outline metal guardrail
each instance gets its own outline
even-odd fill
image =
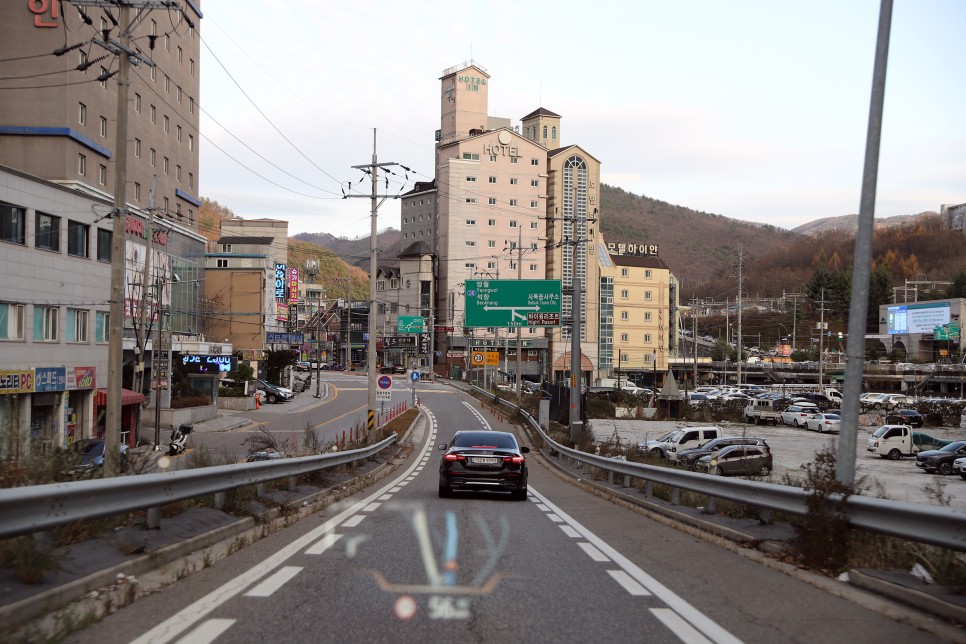
[[[554,441],[526,411],[514,404],[472,385],[473,390],[521,414],[548,445],[564,456],[578,463],[607,472],[611,483],[617,475],[624,476],[623,486],[630,487],[630,479],[641,479],[647,482],[646,495],[651,496],[651,487],[656,483],[672,489],[672,503],[677,504],[680,489],[706,495],[710,498],[707,510],[712,511],[714,499],[723,499],[741,503],[763,510],[776,511],[803,517],[807,510],[806,504],[810,494],[805,489],[775,484],[723,477],[608,458],[575,450]],[[831,503],[841,505],[852,527],[960,551],[966,551],[966,510],[854,495],[850,496],[830,495]]]
[[[198,497],[215,494],[218,506],[218,497],[229,490],[250,485],[263,486],[269,482],[289,478],[291,489],[297,476],[370,458],[395,442],[397,437],[393,434],[382,441],[366,448],[321,455],[228,465],[135,476],[49,484],[0,490],[0,539],[47,531],[77,521],[98,518],[147,509],[149,526],[158,519],[163,505]]]

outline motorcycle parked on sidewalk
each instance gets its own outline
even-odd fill
[[[169,445],[169,455],[174,456],[184,451],[186,447],[187,436],[193,431],[193,425],[189,423],[182,423],[179,427],[172,430]]]

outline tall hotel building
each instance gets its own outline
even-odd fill
[[[441,78],[440,128],[437,134],[435,182],[420,184],[402,199],[403,245],[427,241],[436,256],[436,304],[434,308],[438,362],[448,365],[466,365],[464,354],[469,347],[487,347],[510,356],[507,367],[515,368],[516,333],[505,329],[471,329],[465,335],[464,286],[468,279],[561,279],[563,284],[563,328],[523,328],[521,340],[523,374],[554,378],[569,370],[571,304],[569,292],[575,277],[581,279],[583,327],[581,333],[582,369],[588,379],[596,369],[599,301],[599,235],[596,224],[599,199],[599,161],[577,146],[561,146],[561,117],[541,107],[521,119],[521,126],[512,127],[510,119],[488,115],[489,74],[473,61],[445,70]]]

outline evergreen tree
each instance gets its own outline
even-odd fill
[[[952,283],[948,288],[945,296],[948,298],[966,298],[966,269],[961,269],[952,277]]]

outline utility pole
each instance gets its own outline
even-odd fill
[[[151,269],[153,249],[156,184],[157,175],[153,175],[148,212],[149,216],[145,260],[141,283],[139,322],[136,331],[136,354],[135,377],[133,390],[139,393],[144,393],[143,385],[146,359],[147,323],[147,295],[149,284],[152,280]],[[139,435],[143,425],[143,415],[139,407],[138,420],[138,429]],[[157,439],[154,448],[158,449]],[[157,377],[157,372],[153,372],[153,376]],[[155,405],[159,405],[159,401],[155,401]],[[158,351],[156,346],[153,351]]]
[[[737,318],[738,316],[736,346],[737,350],[736,373],[736,385],[740,386],[742,383],[742,301],[743,271],[744,255],[741,244],[739,247],[737,266],[737,281],[738,285],[737,304]]]
[[[824,314],[826,310],[825,306],[826,302],[824,298],[824,288],[819,292],[821,293],[820,306],[819,340],[819,349],[818,356],[819,374],[818,381],[819,389],[819,393],[821,393],[824,385],[824,371],[823,348],[823,343],[825,332]]]
[[[126,204],[128,126],[128,91],[130,83],[130,43],[131,29],[130,6],[126,3],[119,6],[119,67],[117,101],[117,118],[115,152],[115,177],[112,231],[111,284],[109,332],[107,406],[105,420],[104,473],[107,478],[120,474],[120,425],[121,421],[123,353],[125,230]]]
[[[877,178],[892,11],[892,0],[881,0],[873,74],[858,224],[856,232],[844,383],[842,424],[839,438],[836,465],[836,480],[850,486],[854,483],[859,408],[865,347],[865,333],[872,248]]]
[[[375,396],[375,384],[374,379],[377,372],[375,367],[376,355],[376,317],[373,310],[376,305],[376,282],[378,253],[377,242],[377,228],[378,208],[387,199],[394,195],[378,195],[378,168],[383,167],[401,165],[393,162],[385,163],[378,163],[376,145],[376,131],[374,127],[373,132],[373,145],[372,160],[370,164],[365,165],[351,166],[355,169],[359,169],[369,172],[371,180],[371,214],[370,247],[369,304],[367,357],[368,402],[367,423],[367,433],[375,430],[375,415],[376,411]],[[364,197],[364,195],[345,195],[345,198]]]
[[[574,277],[572,281],[572,316],[571,339],[571,360],[570,369],[571,377],[569,421],[570,419],[571,440],[575,447],[579,444],[583,429],[583,423],[581,419],[581,398],[582,394],[581,387],[582,382],[580,338],[581,334],[581,281],[579,277]]]
[[[130,67],[132,59],[153,66],[153,62],[129,47],[134,24],[131,17],[131,8],[137,8],[139,21],[144,18],[144,11],[155,9],[182,9],[173,3],[157,0],[71,0],[71,5],[99,7],[106,9],[118,8],[117,39],[110,38],[110,32],[100,34],[102,39],[94,38],[92,42],[118,57],[117,123],[115,145],[115,176],[111,254],[111,277],[106,418],[104,451],[105,457],[104,474],[109,477],[118,475],[120,468],[120,436],[122,389],[125,276],[125,237],[128,125],[128,101],[130,81]]]
[[[516,330],[516,380],[515,387],[517,400],[520,401],[522,397],[522,368],[521,327],[518,326]],[[518,227],[518,269],[517,274],[518,280],[522,280],[522,227]]]

